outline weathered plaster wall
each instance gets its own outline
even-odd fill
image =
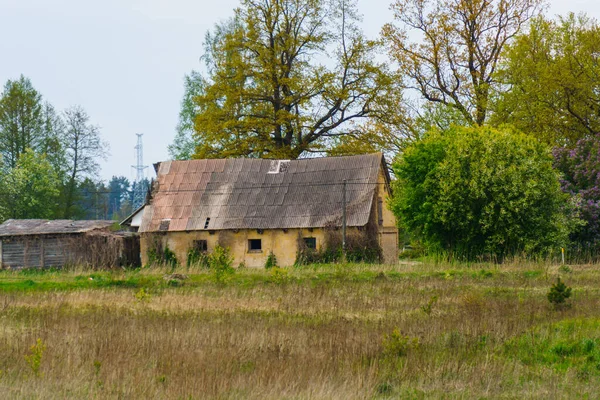
[[[209,253],[219,244],[223,247],[228,247],[234,257],[234,267],[243,262],[247,267],[263,267],[270,252],[275,255],[279,266],[292,266],[296,259],[297,246],[299,234],[303,237],[316,237],[317,248],[321,249],[324,243],[324,232],[320,229],[313,229],[311,233],[310,229],[290,229],[285,232],[279,228],[272,230],[265,230],[260,233],[256,230],[222,231],[198,231],[160,233],[152,234],[161,239],[162,243],[175,253],[180,264],[185,265],[187,261],[187,254],[195,240],[206,240]],[[141,240],[142,264],[147,264],[148,256],[149,234],[143,234]],[[248,247],[248,239],[262,239],[262,251],[250,251]]]

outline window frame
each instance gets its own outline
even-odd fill
[[[194,240],[193,239],[192,246],[194,249],[204,253],[208,252],[208,241],[205,239],[199,239],[198,240]]]

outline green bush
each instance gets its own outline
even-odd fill
[[[568,197],[561,192],[558,173],[553,169],[550,149],[533,138],[506,128],[498,130],[487,127],[470,128],[464,127],[453,127],[444,132],[433,131],[407,149],[392,166],[397,179],[391,206],[401,225],[413,238],[421,241],[429,251],[446,252],[451,256],[473,260],[486,253],[501,261],[506,256],[524,252],[528,254],[544,252],[553,246],[564,245],[573,224]]]
[[[412,338],[408,336],[403,335],[398,329],[394,329],[394,331],[388,335],[385,335],[383,341],[383,352],[384,356],[393,358],[398,357],[403,357],[407,355],[411,349],[415,349],[419,347],[419,342],[418,338]]]

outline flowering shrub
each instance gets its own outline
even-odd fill
[[[563,175],[561,181],[562,190],[576,198],[580,216],[586,223],[573,233],[572,239],[581,245],[595,247],[600,246],[600,134],[588,138],[580,139],[572,149],[561,147],[555,148],[553,152],[555,160],[554,165]]]

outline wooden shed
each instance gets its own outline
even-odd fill
[[[127,265],[132,266],[140,266],[139,237],[134,233],[111,229],[115,221],[96,220],[86,221],[60,220],[18,220],[10,219],[0,225],[0,268],[12,268],[10,269],[61,267],[68,265],[82,265],[100,268],[104,268]]]

